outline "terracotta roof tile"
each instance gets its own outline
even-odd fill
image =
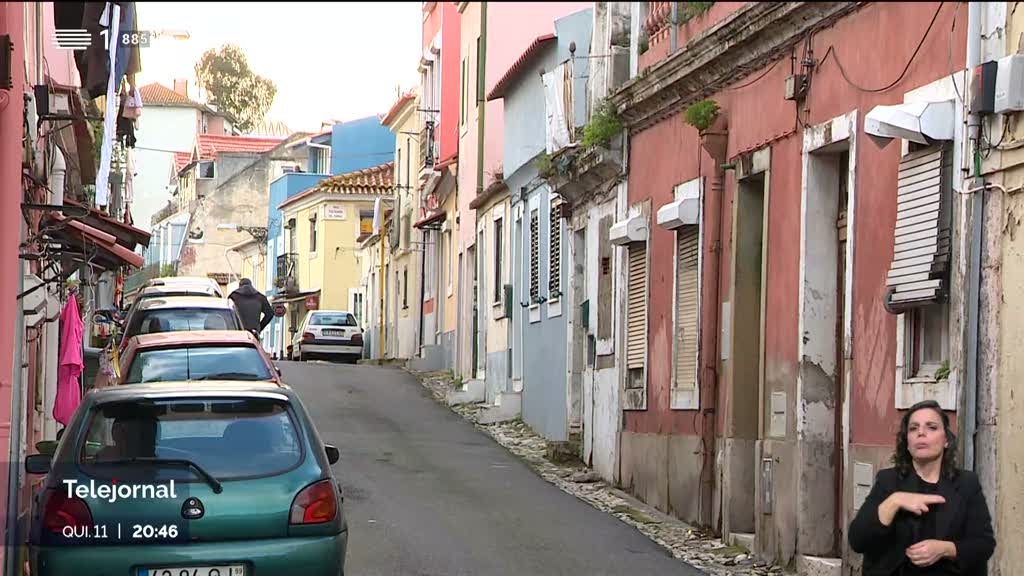
[[[191,152],[175,152],[174,155],[175,168],[178,173],[189,164],[191,159]]]
[[[394,162],[390,162],[362,170],[333,176],[323,180],[313,187],[290,198],[277,207],[280,209],[320,192],[337,195],[360,194],[385,195],[393,193],[392,189]]]
[[[523,53],[511,66],[496,83],[487,96],[487,101],[503,98],[505,92],[533,58],[537,56],[546,47],[557,38],[554,34],[547,34],[538,37],[529,45]]]
[[[155,82],[138,88],[144,105],[192,107],[197,108],[203,108],[203,105],[159,83]]]
[[[228,136],[202,134],[198,136],[199,146],[199,159],[212,159],[222,153],[262,153],[272,149],[282,143],[286,139],[277,137],[271,138],[262,137]]]
[[[406,104],[414,100],[416,96],[414,92],[410,91],[399,98],[385,115],[381,118],[381,125],[386,126],[390,125],[390,123],[394,121],[399,112],[403,109]]]

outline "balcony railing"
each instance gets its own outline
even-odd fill
[[[663,29],[668,25],[671,19],[671,2],[648,2],[648,15],[643,24],[650,38],[654,37]]]
[[[283,293],[293,292],[298,290],[296,275],[297,269],[297,259],[298,255],[293,253],[282,254],[277,257],[277,274],[275,278],[275,287]]]
[[[420,164],[421,168],[430,168],[434,166],[437,160],[435,133],[435,122],[432,120],[425,120],[423,128],[421,130],[419,139],[420,159]]]

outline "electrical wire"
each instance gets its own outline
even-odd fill
[[[954,35],[956,22],[960,7],[962,3],[958,2],[954,11],[950,33],[948,48],[948,59],[950,71],[950,75],[955,93],[962,108],[964,105],[964,101],[956,82],[956,76],[957,72],[954,69],[952,57],[953,51]],[[966,92],[966,79],[965,82],[964,80]]]
[[[765,71],[753,79],[743,84],[736,86],[728,88],[727,91],[733,91],[742,89],[752,85],[756,83],[772,72],[781,60],[781,58],[775,60]]]
[[[822,65],[831,53],[842,76],[849,85],[862,92],[873,93],[878,93],[887,91],[896,86],[904,79],[910,67],[915,60],[939,15],[944,4],[940,2],[928,26],[902,72],[894,81],[887,85],[879,88],[865,88],[857,84],[850,79],[841,63],[838,54],[835,50],[834,45],[830,45],[822,59]]]

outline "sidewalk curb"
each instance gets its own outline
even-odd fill
[[[729,545],[643,502],[603,480],[578,482],[572,480],[574,474],[592,471],[581,464],[577,465],[556,464],[536,453],[538,444],[548,444],[520,420],[498,424],[482,425],[475,419],[480,410],[477,404],[453,406],[447,403],[445,391],[453,389],[449,375],[444,372],[420,372],[401,367],[428,391],[436,402],[468,421],[525,464],[542,479],[598,510],[614,516],[666,550],[669,555],[711,576],[721,576],[783,574],[781,568],[754,562],[747,551]],[[512,435],[524,429],[535,438],[513,438]]]

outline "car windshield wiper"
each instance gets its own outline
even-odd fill
[[[112,465],[125,464],[145,463],[150,464],[175,464],[188,466],[196,471],[198,475],[204,479],[212,488],[214,492],[218,494],[222,492],[222,485],[216,478],[198,464],[188,459],[172,459],[153,457],[134,457],[130,458],[96,462],[96,464]]]
[[[219,380],[223,379],[232,380],[264,380],[260,376],[252,373],[234,372],[223,372],[219,373],[209,374],[192,379],[197,381],[206,380]]]

